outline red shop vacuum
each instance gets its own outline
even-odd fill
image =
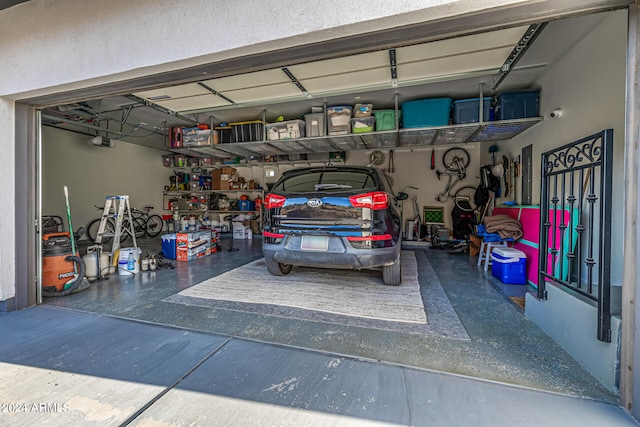
[[[56,296],[61,296],[61,292],[71,289],[75,289],[76,282],[80,282],[84,278],[85,272],[85,265],[82,259],[77,252],[74,254],[69,232],[58,232],[44,235],[43,240],[42,265],[42,283],[43,291],[50,293],[55,293]],[[72,292],[65,292],[66,295]]]
[[[85,263],[76,251],[73,231],[70,232],[58,232],[43,234],[42,271],[42,295],[45,297],[52,297],[65,296],[83,290],[91,285],[85,277]],[[68,199],[68,191],[66,185],[64,189],[67,211],[69,226],[69,230],[73,230],[71,222],[71,218]]]

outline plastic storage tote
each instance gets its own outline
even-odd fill
[[[377,110],[373,112],[376,120],[376,131],[396,130],[396,111],[390,109],[388,110]],[[401,118],[401,111],[398,111],[399,118]]]
[[[327,108],[328,132],[329,135],[344,135],[350,133],[350,121],[352,112],[352,108],[349,106],[334,106]]]
[[[445,126],[449,124],[452,98],[431,98],[427,99],[406,102],[402,103],[402,122],[404,128],[416,128],[438,126]]]
[[[325,136],[326,132],[325,121],[325,113],[310,113],[305,115],[304,114],[306,133],[306,137],[314,137]]]
[[[539,90],[533,90],[529,91],[516,91],[503,93],[498,96],[495,108],[495,116],[497,120],[506,120],[526,118],[537,117],[539,114]]]
[[[368,117],[355,118],[351,119],[351,123],[352,133],[356,134],[361,133],[373,132],[376,119],[373,115]]]
[[[480,107],[479,98],[474,98],[470,99],[458,100],[453,102],[453,123],[456,124],[475,123],[479,122],[479,109]],[[485,97],[483,103],[483,122],[492,121],[493,117],[491,109],[492,97]]]
[[[506,284],[527,284],[526,257],[525,253],[519,250],[512,248],[497,247],[492,251],[490,256],[492,261],[492,275],[497,278],[502,282]]]
[[[357,103],[359,104],[355,104],[353,111],[353,117],[356,118],[367,117],[371,116],[373,107],[373,104],[367,104]]]
[[[300,138],[305,136],[305,122],[301,120],[292,120],[288,121],[284,121],[265,125],[268,140],[274,140],[295,139]]]

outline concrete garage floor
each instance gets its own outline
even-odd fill
[[[59,366],[51,365],[35,341],[20,342],[20,352],[9,351],[18,333],[0,345],[0,365],[9,364],[13,371],[5,366],[0,394],[6,396],[22,381],[6,381],[6,374],[24,378],[23,368],[56,369],[50,378],[64,385],[66,372],[100,377],[90,390],[105,390],[101,396],[108,396],[113,384],[102,385],[106,380],[128,381],[124,391],[133,395],[127,402],[109,401],[115,416],[96,425],[116,425],[130,421],[134,425],[150,425],[154,422],[202,425],[268,425],[287,421],[283,425],[370,425],[373,421],[406,425],[637,425],[617,405],[618,398],[600,384],[536,326],[496,288],[493,278],[476,267],[474,258],[433,250],[415,250],[418,263],[429,260],[471,340],[461,340],[283,318],[257,314],[166,303],[161,300],[204,280],[261,257],[260,239],[233,242],[238,252],[223,251],[190,263],[173,263],[175,268],[141,273],[134,277],[114,276],[82,292],[67,297],[46,299],[44,306],[0,316],[2,330],[12,330],[11,322],[37,330],[44,346],[57,348]],[[191,347],[178,364],[168,366],[162,358],[184,353],[177,341],[187,339]],[[56,333],[53,325],[60,325],[61,340],[72,340],[76,348],[50,343]],[[159,252],[160,244],[158,238],[139,241],[144,251]],[[81,355],[103,351],[104,366]],[[86,412],[83,418],[59,418],[78,426],[88,419]],[[63,326],[75,328],[66,335]]]

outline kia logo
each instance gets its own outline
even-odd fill
[[[312,199],[308,200],[307,205],[310,207],[315,208],[319,207],[324,203],[319,199],[313,198],[315,199]]]

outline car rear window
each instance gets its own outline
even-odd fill
[[[318,171],[293,176],[278,183],[272,190],[274,193],[301,193],[323,191],[376,190],[376,184],[373,178],[369,173],[353,171]]]

